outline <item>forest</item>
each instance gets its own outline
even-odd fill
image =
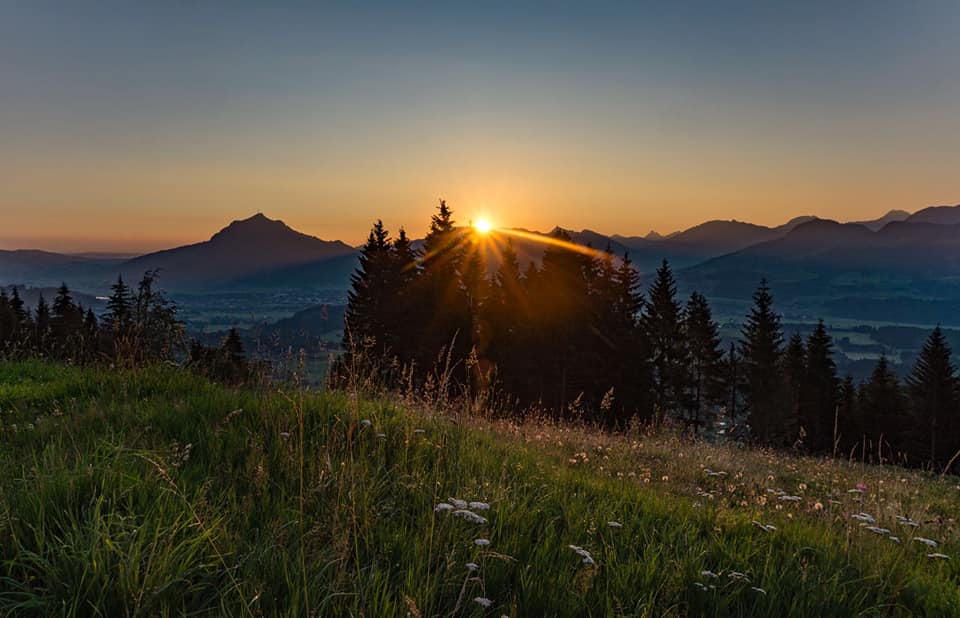
[[[535,412],[559,418],[581,418],[609,428],[624,428],[633,422],[678,425],[691,435],[880,463],[894,463],[943,471],[951,469],[960,450],[960,384],[949,344],[939,326],[930,333],[908,377],[901,383],[884,356],[879,359],[869,379],[860,383],[839,375],[833,357],[833,342],[821,320],[806,339],[785,333],[766,280],[758,282],[751,308],[743,320],[739,340],[724,347],[707,298],[696,292],[680,300],[671,267],[665,260],[644,290],[629,256],[572,244],[563,231],[556,231],[541,260],[522,268],[509,237],[496,247],[498,265],[488,273],[486,233],[456,225],[451,208],[441,200],[421,249],[413,246],[402,228],[394,239],[380,220],[373,224],[352,280],[339,373],[362,365],[376,380],[396,387],[406,384],[496,394],[502,414],[522,415]]]

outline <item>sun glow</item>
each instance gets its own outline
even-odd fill
[[[474,229],[479,233],[483,234],[487,234],[493,230],[493,225],[488,219],[484,218],[479,218],[473,225]]]

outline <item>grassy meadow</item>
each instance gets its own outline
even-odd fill
[[[694,442],[667,433],[611,435],[590,428],[539,421],[514,423],[393,398],[272,388],[227,389],[170,366],[130,371],[72,368],[35,361],[0,364],[0,615],[115,616],[225,615],[354,616],[950,616],[960,614],[960,487],[955,477]]]

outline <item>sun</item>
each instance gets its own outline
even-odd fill
[[[493,230],[493,225],[488,219],[484,218],[479,218],[473,225],[474,229],[479,233],[483,234],[487,234]]]

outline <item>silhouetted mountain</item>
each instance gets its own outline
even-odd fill
[[[11,251],[0,251],[0,285],[23,284],[42,286],[54,286],[64,281],[71,282],[76,279],[101,272],[103,268],[118,264],[123,261],[114,259],[108,260],[34,250],[15,250]]]
[[[955,278],[960,266],[960,225],[941,225],[926,223],[892,222],[875,232],[860,224],[843,224],[827,220],[817,220],[800,225],[784,237],[712,259],[683,271],[679,276],[685,285],[710,295],[746,301],[759,280],[766,277],[789,311],[831,315],[830,306],[844,306],[845,315],[862,319],[888,319],[891,314],[904,323],[918,322],[921,318],[909,309],[919,301],[948,303],[960,299],[960,285]],[[938,319],[946,323],[957,323],[959,317],[943,315]]]
[[[911,216],[909,212],[902,210],[891,210],[883,216],[877,219],[873,220],[854,222],[864,226],[873,231],[877,231],[889,223],[903,221],[907,219]]]
[[[295,231],[281,221],[271,220],[260,213],[250,218],[234,222],[214,235],[207,241],[149,254],[125,262],[120,269],[125,276],[136,277],[148,270],[160,269],[162,284],[169,289],[198,289],[217,287],[287,268],[317,263],[333,258],[356,255],[355,249],[339,241],[327,241]]]
[[[910,223],[930,223],[942,225],[949,225],[960,224],[960,205],[954,206],[935,206],[926,208],[916,212],[904,220]]]

